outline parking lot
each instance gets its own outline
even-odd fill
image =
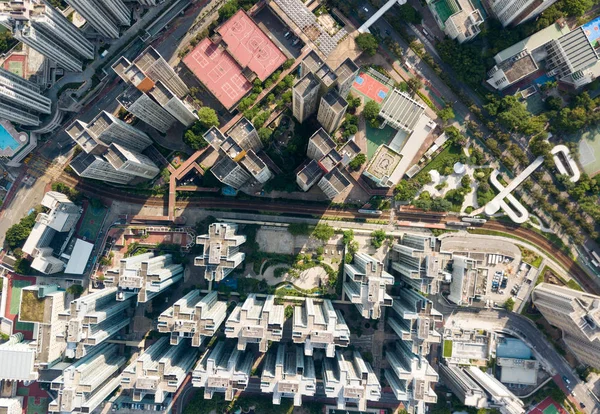
[[[521,288],[528,289],[528,285],[525,284],[525,277],[531,266],[527,265],[523,266],[520,260],[518,262],[513,258],[507,256],[501,255],[488,254],[483,265],[488,271],[486,279],[486,291],[484,299],[494,302],[498,305],[502,304],[510,297],[516,300],[519,292]]]
[[[291,29],[282,23],[276,15],[267,7],[263,7],[257,14],[252,17],[259,26],[279,48],[288,58],[297,58],[301,53],[302,48],[305,44],[300,39],[296,37]]]

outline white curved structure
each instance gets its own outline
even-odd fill
[[[579,169],[575,161],[570,154],[569,148],[562,144],[560,145],[556,145],[551,151],[556,166],[560,174],[570,176],[570,181],[574,183],[580,179],[581,174]],[[564,164],[562,159],[558,155],[562,153],[568,164],[568,168]]]
[[[388,2],[383,5],[379,10],[364,23],[358,30],[361,33],[365,33],[369,32],[369,27],[373,24],[395,4],[397,3],[400,5],[406,4],[407,0],[388,0]]]

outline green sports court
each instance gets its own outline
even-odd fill
[[[79,228],[78,233],[79,237],[92,242],[95,241],[101,229],[102,224],[105,216],[107,212],[107,209],[103,207],[93,206],[89,204],[85,211],[83,220]]]

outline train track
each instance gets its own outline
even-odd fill
[[[598,281],[594,280],[572,258],[562,251],[561,247],[534,231],[519,226],[491,221],[489,221],[481,227],[491,230],[504,232],[526,240],[544,250],[555,260],[561,264],[582,287],[588,292],[596,294],[600,294],[600,287]]]

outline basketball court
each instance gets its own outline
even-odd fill
[[[353,89],[360,93],[369,99],[381,104],[391,89],[368,74],[363,72],[357,76],[353,85]]]
[[[105,207],[95,207],[88,203],[82,220],[77,232],[77,235],[81,238],[91,242],[95,241],[101,229],[102,224],[107,211]]]
[[[286,57],[270,39],[244,11],[240,10],[228,20],[221,25],[217,30],[220,35],[227,46],[227,50],[242,67],[247,67],[254,72],[261,81],[265,80],[278,68],[286,61]]]
[[[3,68],[8,71],[23,78],[24,74],[26,60],[26,56],[22,55],[12,54],[6,58],[3,64]]]
[[[221,103],[225,108],[230,109],[252,89],[252,85],[242,74],[242,68],[224,48],[218,45],[213,44],[210,39],[204,38],[183,60],[184,63]]]
[[[562,406],[556,402],[550,397],[548,397],[542,401],[531,410],[530,410],[528,414],[568,414],[566,410]]]

